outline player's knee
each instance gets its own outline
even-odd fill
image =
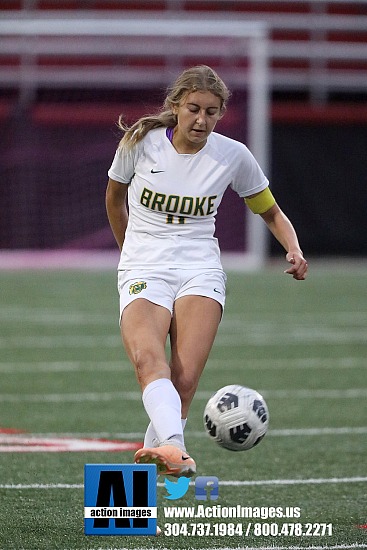
[[[150,381],[163,376],[166,376],[168,367],[161,359],[157,357],[155,353],[148,349],[140,348],[135,351],[133,355],[133,361],[137,378],[141,386],[145,386]]]
[[[152,353],[149,349],[143,348],[139,348],[134,351],[132,359],[137,373],[139,377],[144,375],[145,372],[148,372],[153,369],[156,362],[154,353]]]

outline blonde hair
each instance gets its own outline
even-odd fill
[[[199,65],[186,70],[178,77],[174,83],[167,91],[167,95],[161,110],[158,114],[145,116],[141,118],[129,127],[125,125],[122,115],[118,118],[118,127],[125,133],[120,142],[120,147],[125,147],[130,148],[142,140],[149,131],[156,128],[165,127],[175,127],[177,123],[177,118],[172,109],[180,105],[181,101],[189,94],[197,91],[204,92],[209,91],[220,99],[220,114],[223,115],[230,95],[230,92],[225,84],[215,71],[206,65]]]

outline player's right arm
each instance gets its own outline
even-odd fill
[[[121,251],[124,242],[125,234],[128,221],[128,213],[126,200],[128,189],[128,185],[116,181],[109,178],[106,193],[106,207],[108,219],[115,239]]]

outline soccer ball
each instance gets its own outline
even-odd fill
[[[206,431],[211,438],[220,446],[230,450],[237,451],[249,450],[260,442],[267,432],[269,420],[269,415],[267,405],[263,397],[255,390],[239,385],[229,385],[220,389],[214,393],[207,403],[204,412],[204,424]]]

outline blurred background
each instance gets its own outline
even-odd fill
[[[185,67],[204,62],[216,69],[232,90],[232,97],[227,114],[217,127],[219,131],[248,145],[269,177],[275,197],[296,226],[305,255],[324,258],[367,256],[366,221],[367,187],[367,0],[298,1],[252,0],[147,0],[143,1],[93,0],[0,0],[0,265],[14,253],[49,251],[112,252],[115,261],[116,246],[105,215],[104,198],[108,170],[120,137],[116,122],[121,113],[128,123],[161,107],[167,87]],[[228,190],[217,220],[217,233],[224,253],[240,260],[249,253],[260,262],[279,253],[279,245],[263,234],[263,228],[245,210],[237,195]]]

